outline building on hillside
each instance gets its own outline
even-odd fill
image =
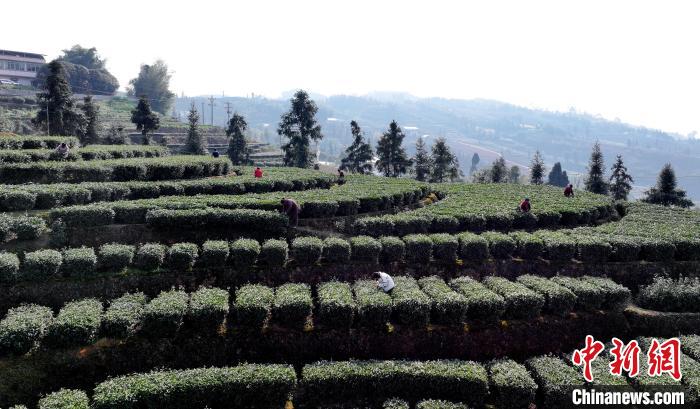
[[[40,54],[3,50],[0,49],[0,81],[7,83],[10,81],[22,85],[31,85],[41,67],[46,64],[44,56]]]

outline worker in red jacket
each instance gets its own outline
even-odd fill
[[[262,178],[263,176],[263,172],[261,168],[257,166],[254,172],[254,177],[257,178]]]
[[[565,197],[574,197],[574,193],[573,186],[572,184],[568,184],[565,189],[564,192]]]
[[[286,213],[289,218],[289,225],[292,227],[296,227],[298,223],[298,219],[300,211],[300,206],[292,199],[286,198],[281,200],[282,208],[281,212]]]
[[[529,198],[524,198],[526,199],[522,200],[519,206],[519,210],[524,213],[530,212],[531,208],[530,202]]]

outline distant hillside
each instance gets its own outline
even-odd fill
[[[653,184],[657,173],[665,162],[672,162],[681,184],[693,198],[700,198],[700,140],[683,138],[666,132],[631,125],[577,112],[554,112],[524,108],[501,102],[486,100],[456,100],[436,98],[417,98],[406,94],[377,93],[366,96],[315,96],[325,137],[320,146],[322,160],[336,161],[351,140],[349,121],[355,119],[374,143],[393,118],[406,132],[410,151],[417,137],[426,135],[428,145],[433,137],[444,136],[458,155],[464,170],[468,170],[473,152],[479,152],[481,159],[480,166],[485,166],[501,154],[512,163],[527,166],[531,156],[538,148],[542,153],[549,168],[557,160],[570,173],[585,172],[591,146],[597,139],[601,142],[607,165],[611,165],[616,154],[622,154],[628,167],[640,189]],[[214,124],[224,125],[226,118],[225,103],[229,101],[232,109],[246,116],[252,132],[258,138],[271,143],[279,143],[276,128],[280,116],[288,106],[288,101],[262,98],[225,97],[216,99],[214,110]],[[175,106],[183,118],[192,101],[199,108],[205,97],[177,99]],[[203,120],[208,124],[211,120],[210,107],[206,105]]]

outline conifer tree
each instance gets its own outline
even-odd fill
[[[538,185],[543,184],[544,175],[546,170],[544,164],[541,154],[540,154],[539,150],[536,151],[531,163],[530,178],[530,184]]]
[[[39,109],[35,117],[32,121],[34,126],[41,131],[47,131],[52,135],[81,136],[85,131],[86,122],[85,117],[82,112],[78,109],[73,98],[72,91],[66,77],[64,69],[61,63],[55,60],[48,63],[49,74],[46,79],[44,92],[37,94],[38,99]]]
[[[560,162],[556,162],[553,166],[548,176],[548,184],[554,186],[565,187],[570,183],[566,171],[563,171]]]
[[[428,181],[430,177],[431,172],[431,168],[433,165],[432,160],[429,154],[428,154],[426,146],[422,137],[419,137],[416,142],[416,153],[414,157],[414,167],[413,171],[416,180],[421,181]]]
[[[459,163],[457,158],[451,151],[444,138],[438,138],[433,145],[431,151],[432,155],[431,159],[432,165],[432,170],[430,178],[430,182],[439,183],[458,180],[460,176]]]
[[[136,125],[136,129],[142,133],[142,141],[143,145],[150,145],[150,134],[159,128],[160,122],[158,115],[151,110],[150,104],[146,96],[142,95],[140,98],[136,108],[132,111],[131,122]]]
[[[505,159],[501,156],[493,162],[490,172],[490,181],[493,183],[508,183],[508,171],[506,165]]]
[[[341,169],[344,169],[354,173],[364,174],[368,174],[372,172],[372,165],[371,161],[373,157],[373,152],[369,143],[364,141],[362,132],[357,122],[353,120],[351,123],[351,132],[354,139],[352,144],[345,151],[346,155],[341,161]]]
[[[199,123],[200,117],[194,103],[192,103],[191,108],[188,113],[188,131],[185,146],[185,152],[192,154],[201,155],[206,153],[206,146],[205,139],[199,129]]]
[[[228,155],[234,165],[241,165],[249,163],[249,151],[244,133],[247,128],[247,123],[244,117],[235,112],[229,121],[226,133],[229,138]]]
[[[81,145],[95,144],[98,143],[99,138],[98,134],[99,124],[99,107],[94,102],[92,96],[88,95],[84,97],[83,104],[81,107],[86,121],[85,130],[80,137]]]
[[[321,127],[317,122],[315,118],[318,109],[314,101],[310,99],[308,93],[302,90],[298,90],[290,101],[291,105],[290,110],[286,113],[282,115],[277,131],[279,135],[288,138],[288,142],[282,145],[282,149],[285,153],[284,161],[285,165],[303,168],[310,167],[313,163],[313,158],[310,149],[310,141],[320,141],[323,137],[321,131]]]
[[[600,194],[607,195],[609,187],[604,176],[604,161],[599,142],[596,142],[593,147],[588,167],[588,175],[585,181],[585,189],[590,192]]]
[[[407,156],[405,150],[401,145],[405,136],[395,120],[389,124],[389,128],[382,136],[378,142],[377,149],[377,153],[378,159],[376,163],[378,170],[388,177],[397,177],[406,174],[412,165],[412,161]]]
[[[470,175],[474,173],[477,169],[477,167],[480,161],[480,156],[475,152],[472,157],[471,162],[471,166],[469,171]]]
[[[662,169],[658,177],[656,186],[645,192],[645,197],[641,200],[647,203],[658,204],[666,206],[676,206],[686,208],[694,206],[692,201],[686,197],[686,191],[677,188],[677,183],[675,173],[670,163],[667,163]]]
[[[510,169],[509,171],[508,178],[508,183],[516,184],[520,183],[520,169],[517,165],[513,165]]]
[[[612,173],[610,177],[610,193],[615,200],[627,200],[628,195],[632,188],[633,178],[627,173],[627,169],[623,162],[621,155],[618,154],[615,162],[611,169]]]

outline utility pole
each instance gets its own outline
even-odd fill
[[[214,100],[215,102],[215,99],[212,94],[209,99],[209,104],[211,111],[211,126],[213,127],[214,124],[213,109],[215,105]]]
[[[50,136],[50,129],[49,104],[48,98],[47,97],[47,103],[46,101],[47,107],[46,115],[47,119],[47,136]]]
[[[227,117],[227,125],[229,121],[230,122],[231,107],[231,103],[227,101],[228,102],[225,102]]]
[[[204,117],[204,107],[205,103],[203,102],[201,102],[201,106],[202,120],[202,124],[206,123],[205,122]]]

